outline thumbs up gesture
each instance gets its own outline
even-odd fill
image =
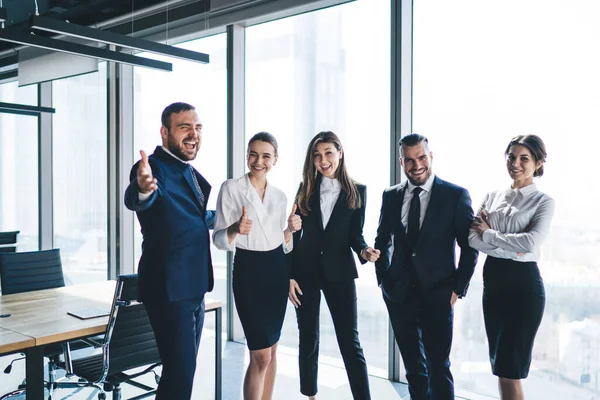
[[[157,180],[153,176],[151,167],[148,160],[148,157],[144,151],[140,149],[141,160],[138,165],[137,174],[137,180],[138,186],[140,193],[146,194],[151,193],[157,189]]]
[[[249,234],[252,226],[252,220],[251,220],[247,218],[247,214],[246,207],[242,205],[242,215],[237,223],[237,233],[240,234],[245,235]]]
[[[299,231],[302,227],[302,220],[300,216],[296,214],[297,206],[298,205],[294,204],[290,215],[289,216],[287,221],[288,225],[288,230],[292,233]]]

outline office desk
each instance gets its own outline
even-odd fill
[[[7,354],[16,352],[24,350],[27,348],[35,346],[35,339],[6,329],[0,328],[0,354]]]
[[[0,318],[0,327],[15,334],[20,334],[25,342],[31,344],[27,338],[34,340],[34,345],[22,348],[26,355],[26,363],[27,399],[42,400],[44,387],[43,350],[44,345],[63,342],[104,333],[108,322],[108,316],[82,320],[67,314],[66,312],[92,306],[100,307],[110,310],[116,282],[112,281],[99,282],[9,295],[0,296],[0,314],[13,314],[7,318]],[[216,311],[215,369],[215,395],[218,400],[221,396],[221,333],[222,327],[221,302],[206,299],[205,312]],[[15,336],[7,332],[6,338]],[[22,343],[15,346],[24,346]]]

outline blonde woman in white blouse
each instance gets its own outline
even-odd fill
[[[491,363],[493,374],[499,377],[499,392],[502,400],[519,400],[524,398],[521,382],[528,375],[535,336],[542,319],[545,303],[545,290],[537,264],[542,243],[548,234],[555,206],[554,199],[537,190],[533,179],[543,175],[546,150],[543,141],[536,135],[521,135],[512,139],[505,152],[507,170],[513,182],[510,188],[489,193],[484,200],[470,232],[469,241],[470,246],[488,255],[485,262],[483,274],[484,282],[483,309]]]
[[[268,183],[267,174],[276,163],[278,146],[275,138],[270,133],[262,132],[253,136],[248,143],[247,162],[249,172],[240,178],[227,180],[221,187],[218,198],[213,239],[215,246],[222,250],[235,250],[233,277],[233,289],[236,306],[250,352],[250,360],[243,386],[243,398],[249,400],[270,400],[272,396],[276,372],[276,351],[285,314],[289,283],[284,253],[290,252],[292,245],[292,232],[301,229],[301,218],[293,213],[288,217],[286,211],[286,196],[282,191]]]

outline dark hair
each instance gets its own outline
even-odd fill
[[[171,124],[171,115],[186,111],[195,110],[195,107],[189,104],[182,102],[177,102],[171,104],[164,109],[161,116],[161,121],[162,125],[169,129]]]
[[[252,136],[248,143],[248,151],[251,144],[256,141],[260,141],[265,142],[271,144],[274,148],[275,152],[274,156],[278,156],[278,145],[277,141],[273,135],[267,132],[259,132]]]
[[[412,133],[400,138],[399,143],[398,142],[400,155],[402,155],[402,146],[406,146],[411,147],[418,145],[420,143],[425,142],[428,149],[428,139],[424,136],[416,133]]]
[[[317,134],[310,142],[308,146],[303,169],[302,178],[302,183],[295,200],[301,213],[306,216],[311,210],[309,204],[310,199],[315,190],[317,179],[320,174],[316,168],[314,162],[314,153],[318,144],[323,143],[330,143],[334,145],[338,151],[342,152],[343,150],[341,142],[337,135],[330,131],[324,131]],[[336,171],[336,177],[339,181],[341,185],[341,189],[346,193],[348,206],[351,209],[356,209],[362,207],[362,201],[354,180],[349,177],[345,164],[345,158],[343,155]]]
[[[546,147],[543,141],[539,136],[535,135],[519,135],[512,138],[505,151],[505,157],[509,154],[511,147],[515,145],[521,145],[527,148],[531,153],[536,163],[541,160],[542,165],[534,171],[534,177],[541,177],[544,172],[544,168],[543,163],[545,163],[547,155],[546,151]]]

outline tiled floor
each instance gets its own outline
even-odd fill
[[[248,360],[248,353],[244,344],[226,342],[223,349],[223,400],[240,400],[243,378]],[[210,331],[206,331],[203,338],[198,358],[198,365],[192,399],[197,400],[205,400],[214,399],[214,337]],[[294,349],[281,349],[278,353],[278,372],[274,395],[274,399],[296,400],[307,399],[299,393],[298,367]],[[319,399],[352,400],[351,394],[344,369],[322,362],[319,366]],[[373,400],[386,399],[409,399],[406,385],[392,382],[381,378],[371,377],[370,381]],[[97,391],[89,388],[83,389],[62,389],[55,392],[54,400],[64,399],[75,400],[92,400],[97,399]],[[24,376],[24,362],[15,363],[12,374],[5,375],[0,372],[0,393],[4,393],[14,388]],[[493,398],[480,396],[457,390],[457,399],[488,400]],[[123,398],[126,399],[142,393],[140,390],[128,385],[123,386]],[[152,385],[154,380],[151,374],[140,380],[148,385]],[[4,356],[0,361],[0,371],[6,366],[8,359]],[[12,399],[24,399],[23,395]],[[112,397],[108,393],[108,400]]]

